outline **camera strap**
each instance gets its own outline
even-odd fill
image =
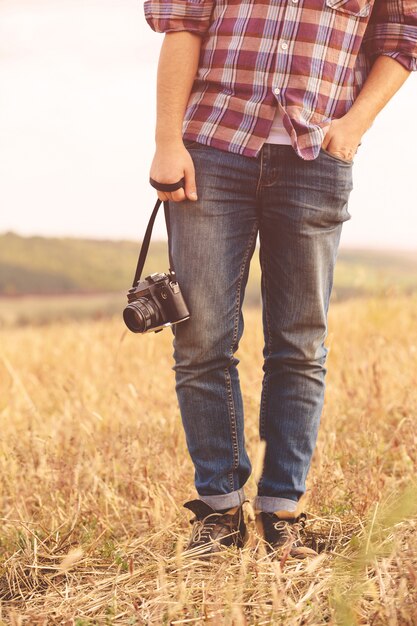
[[[159,208],[162,203],[162,200],[158,199],[156,203],[150,218],[148,224],[142,244],[139,256],[134,279],[131,287],[135,287],[140,280],[147,255],[154,223]],[[165,218],[168,237],[168,251],[170,268],[170,272],[175,274],[173,262],[171,257],[170,244],[170,235],[169,208],[169,201],[163,201]]]

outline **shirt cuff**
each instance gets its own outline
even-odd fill
[[[385,55],[395,59],[407,69],[411,71],[417,70],[417,26],[390,22],[373,24],[369,35],[365,35],[363,43],[365,51],[370,57],[374,58],[379,55]]]
[[[156,32],[164,33],[166,32],[187,31],[199,34],[205,34],[209,26],[213,4],[213,0],[145,0],[144,7],[145,18],[150,27]]]
[[[388,56],[394,59],[400,63],[404,68],[410,71],[417,71],[417,58],[407,55],[403,53],[393,51],[395,52],[381,52],[380,55]]]

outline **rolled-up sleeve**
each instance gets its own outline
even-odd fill
[[[373,60],[380,55],[384,55],[392,57],[410,71],[417,71],[417,0],[375,0],[374,7],[364,36],[363,45],[365,52]]]
[[[161,32],[189,31],[197,34],[204,35],[207,31],[210,24],[212,12],[215,0],[146,0],[144,3],[144,10],[146,21],[155,32]]]

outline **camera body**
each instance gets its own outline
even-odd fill
[[[174,272],[170,270],[168,274],[164,273],[153,273],[132,287],[127,293],[128,303],[122,314],[126,325],[131,331],[136,333],[159,332],[165,327],[187,320],[191,316],[181,292]]]

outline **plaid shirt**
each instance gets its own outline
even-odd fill
[[[198,69],[185,113],[182,132],[184,138],[242,155],[256,157],[268,136],[277,105],[283,107],[285,128],[289,134],[294,149],[301,158],[311,160],[318,156],[323,140],[333,118],[340,118],[349,110],[367,77],[374,58],[381,54],[391,56],[409,70],[417,70],[417,0],[275,0],[262,2],[258,0],[146,0],[144,4],[145,18],[155,32],[189,31],[203,36]]]

